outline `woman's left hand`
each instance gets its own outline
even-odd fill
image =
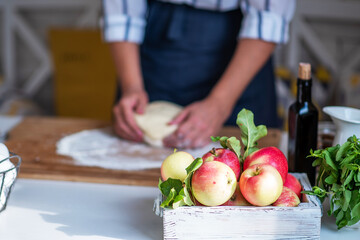
[[[233,106],[226,106],[221,102],[216,99],[207,98],[201,101],[195,102],[189,105],[177,116],[168,124],[177,124],[178,128],[175,132],[164,140],[164,145],[168,147],[189,148],[194,148],[203,147],[211,141],[210,137],[217,134],[230,114]]]

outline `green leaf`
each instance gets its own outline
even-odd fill
[[[173,209],[177,208],[177,207],[185,205],[184,200],[183,200],[185,196],[184,191],[184,187],[175,197],[172,205]]]
[[[347,177],[344,183],[343,184],[344,186],[348,185],[353,178],[355,171],[352,170],[348,176]]]
[[[344,216],[344,212],[343,211],[339,211],[339,212],[336,217],[336,222],[337,224],[342,220]]]
[[[351,190],[352,194],[351,199],[349,204],[351,209],[353,209],[355,205],[359,202],[360,198],[360,195],[358,191],[357,190],[353,190],[352,192]]]
[[[261,138],[267,135],[267,128],[263,125],[255,126],[254,121],[254,116],[252,112],[251,111],[244,108],[238,113],[237,120],[236,122],[239,127],[241,130],[241,140],[245,148],[243,149],[245,150],[243,156],[244,159],[253,152],[257,150],[256,145],[257,147],[257,141]]]
[[[345,218],[347,221],[348,222],[352,219],[351,215],[351,211],[346,211],[345,214]]]
[[[355,173],[354,176],[354,182],[357,183],[359,182],[358,178],[358,174]]]
[[[318,158],[314,160],[312,164],[313,167],[319,166],[322,162],[322,159],[320,158]]]
[[[187,175],[184,181],[185,186],[184,189],[185,198],[184,199],[185,204],[190,205],[194,205],[192,200],[191,199],[191,182],[194,172],[202,166],[203,162],[202,158],[197,158],[186,168],[187,174]]]
[[[346,164],[346,168],[348,168],[350,170],[358,170],[359,169],[359,165],[357,164],[352,164],[348,163],[350,164]]]
[[[333,195],[330,201],[330,210],[328,212],[329,217],[331,214],[333,214],[334,210],[334,200],[333,202],[334,195]]]
[[[344,167],[343,169],[342,167],[341,174],[341,179],[344,179],[346,175],[347,175],[349,170],[348,169]]]
[[[322,203],[323,199],[324,200],[328,193],[323,189],[317,186],[313,186],[312,191],[301,191],[301,193],[311,195],[313,195],[318,196]]]
[[[212,136],[210,137],[213,142],[215,142],[219,141],[221,137],[220,136],[214,137]]]
[[[302,194],[313,195],[317,196],[315,195],[317,194],[313,191],[301,191]]]
[[[345,142],[339,149],[336,154],[336,158],[335,159],[336,161],[340,161],[341,159],[346,153],[348,151],[350,147],[350,142]]]
[[[339,191],[340,187],[340,185],[335,183],[331,186],[333,187],[330,189],[334,192],[335,192]]]
[[[230,137],[224,136],[222,137],[215,137],[217,138],[211,137],[211,138],[214,142],[219,141],[221,146],[226,149],[229,149],[235,153],[239,159],[240,161],[241,157],[241,144],[239,140],[235,137],[233,136],[229,138]]]
[[[184,192],[185,197],[184,195],[184,201],[186,205],[190,206],[195,205],[194,203],[191,199],[191,195],[187,188],[185,187],[183,188]]]
[[[352,194],[351,191],[347,190],[345,190],[344,193],[345,200],[349,205],[351,198]]]
[[[163,182],[160,177],[159,180],[158,187],[161,191],[161,183]]]
[[[184,187],[175,198],[173,203],[172,205],[173,209],[176,209],[178,207],[187,205],[190,206],[194,205],[186,188],[187,187]]]
[[[324,151],[320,149],[313,151],[311,148],[310,150],[310,155],[315,158],[321,158],[322,156],[322,151]]]
[[[335,170],[338,170],[337,166],[335,164],[331,158],[331,156],[329,152],[325,150],[324,152],[324,156],[327,164]]]
[[[173,203],[172,205],[173,209],[176,209],[178,207],[187,205],[188,206],[193,206],[194,204],[192,200],[191,199],[189,192],[188,192],[186,187],[184,187],[178,194],[175,198]]]
[[[174,199],[177,194],[176,190],[174,189],[176,188],[172,188],[169,192],[168,196],[167,197],[162,203],[160,206],[160,207],[164,207],[163,208],[171,206],[171,202],[172,203]]]
[[[227,143],[228,137],[226,136],[224,136],[219,139],[219,140],[222,147],[226,149],[227,147],[228,149]]]
[[[325,179],[325,182],[328,184],[332,184],[337,182],[337,180],[338,179],[334,178],[335,177],[331,175],[329,176]]]
[[[239,160],[241,159],[241,145],[239,140],[235,137],[231,137],[226,140],[226,146],[236,154]]]
[[[335,146],[334,146],[326,148],[326,149],[330,154],[332,159],[336,159],[336,155],[338,150],[340,147],[340,145],[338,144]]]
[[[351,215],[354,217],[360,217],[360,202],[358,203],[357,203],[351,211]]]
[[[338,180],[339,175],[337,171],[332,170],[330,173],[330,174],[334,179]],[[336,180],[335,184],[337,182]]]
[[[197,158],[186,168],[187,174],[191,174],[190,173],[195,171],[199,168],[200,168],[203,163],[203,159],[201,158]]]
[[[203,159],[201,158],[197,158],[186,168],[187,174],[187,175],[184,181],[185,185],[189,189],[191,185],[191,179],[194,172],[201,167],[203,163]]]
[[[350,155],[346,157],[341,161],[340,166],[342,167],[347,164],[353,161],[356,156],[357,155]]]
[[[349,221],[348,222],[347,226],[350,226],[355,224],[359,222],[360,220],[360,216],[356,216],[358,217],[354,217]]]
[[[345,219],[341,220],[341,221],[337,223],[338,229],[340,229],[346,226],[348,222],[346,219]]]
[[[164,196],[168,197],[172,190],[173,188],[177,194],[180,190],[181,190],[183,186],[182,182],[178,179],[175,179],[169,178],[165,181],[160,183],[161,179],[159,182],[159,188],[161,192]]]

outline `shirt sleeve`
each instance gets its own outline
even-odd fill
[[[110,42],[126,41],[131,42],[139,43],[139,44],[143,42],[146,23],[145,16],[147,8],[147,0],[103,0],[103,17],[102,22],[103,34],[105,41]]]
[[[296,0],[242,0],[241,3],[241,8],[243,12],[244,16],[241,29],[239,34],[239,38],[244,38],[259,39],[270,42],[279,43],[287,43],[289,36],[289,25],[292,18],[295,10]]]

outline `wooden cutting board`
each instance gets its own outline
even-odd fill
[[[82,119],[51,117],[25,117],[24,120],[9,132],[9,137],[5,143],[11,151],[22,157],[19,178],[42,179],[89,182],[100,183],[151,186],[157,186],[160,173],[160,169],[151,169],[135,171],[129,171],[99,168],[101,167],[82,166],[76,165],[74,160],[70,157],[59,155],[56,152],[56,143],[63,137],[83,130],[99,128],[110,126],[110,122],[88,119]],[[278,146],[281,136],[280,130],[270,129],[268,135],[259,142],[259,146]],[[234,127],[226,127],[218,134],[222,136],[239,136],[239,129]]]

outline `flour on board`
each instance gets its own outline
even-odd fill
[[[155,148],[143,143],[136,143],[120,139],[115,135],[110,127],[109,128],[86,130],[69,135],[59,140],[57,144],[57,152],[58,154],[72,157],[77,165],[95,166],[109,169],[130,170],[138,170],[154,168],[159,168],[162,162],[167,156],[173,152],[173,149],[167,148]],[[187,149],[186,151],[193,155],[195,158],[200,157],[205,153],[215,147],[220,147],[219,143],[211,143],[203,148],[195,149]]]

